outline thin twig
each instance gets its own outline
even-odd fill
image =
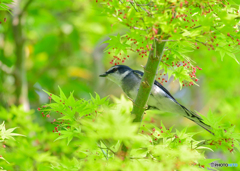
[[[107,160],[108,160],[108,156],[106,155],[104,150],[100,148],[106,159]]]
[[[144,29],[136,27],[132,27],[133,29],[140,30],[147,31],[147,29]]]
[[[171,42],[180,41],[178,40],[160,40],[156,38],[157,41],[167,42]]]
[[[206,46],[206,43],[200,41],[199,42],[196,38],[195,41],[202,44]]]
[[[153,15],[152,13],[151,13],[146,9],[140,6],[140,8],[144,10],[146,12],[148,13],[146,14]]]
[[[139,13],[138,8],[137,10],[133,2],[131,1],[130,0],[130,4],[133,6],[137,13],[138,11]]]
[[[110,149],[102,139],[101,142],[105,145],[107,149],[111,151],[112,153],[116,155],[116,154],[111,148]],[[99,146],[99,148],[103,148],[101,147]]]
[[[200,26],[193,27],[192,29],[196,29],[197,28],[202,27],[202,25],[198,25]]]
[[[141,157],[143,158],[139,157],[130,157],[130,159],[150,159],[147,157]]]
[[[200,26],[193,27],[192,29],[196,29],[202,27],[202,25],[198,25]],[[181,34],[185,32],[183,31],[181,32],[179,33]]]

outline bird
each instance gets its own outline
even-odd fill
[[[212,128],[208,124],[204,123],[202,118],[194,112],[188,109],[184,106],[179,103],[170,93],[166,88],[157,81],[155,80],[152,88],[150,94],[147,104],[148,105],[148,109],[156,109],[165,112],[173,113],[182,115],[183,116],[194,122],[206,130],[213,135]],[[101,77],[105,77],[110,80],[112,81],[122,88],[122,89],[127,96],[132,99],[136,99],[139,87],[144,73],[138,70],[134,70],[129,67],[125,65],[114,65],[108,70],[103,74],[99,75]]]

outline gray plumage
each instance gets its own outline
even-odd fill
[[[177,101],[160,83],[155,80],[154,84],[153,86],[147,103],[149,108],[154,108],[164,112],[174,113],[179,114],[191,120],[209,132],[214,135],[211,131],[211,127],[203,122],[203,120],[200,116],[193,112],[189,110],[185,107],[179,103]],[[127,95],[128,96],[132,99],[136,99],[137,93],[138,90],[140,85],[143,74],[143,72],[137,70],[133,70],[127,66],[123,65],[118,65],[111,67],[105,74],[99,75],[102,77],[106,77],[120,86]]]

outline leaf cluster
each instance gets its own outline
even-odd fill
[[[168,77],[172,76],[176,79],[178,79],[181,86],[184,85],[188,86],[196,84],[197,78],[194,71],[196,65],[189,55],[195,50],[201,49],[202,50],[206,49],[218,52],[220,53],[222,60],[225,55],[232,58],[238,62],[236,55],[240,52],[239,17],[238,8],[240,4],[236,1],[218,1],[220,0],[208,1],[197,0],[195,1],[190,0],[168,1],[146,1],[148,0],[124,1],[113,0],[111,1],[98,1],[101,5],[99,13],[113,19],[117,22],[126,26],[129,29],[125,35],[110,36],[110,40],[104,42],[109,44],[106,50],[110,55],[112,57],[111,64],[117,64],[124,63],[127,59],[129,53],[133,52],[137,53],[139,57],[147,57],[152,48],[153,40],[157,40],[158,42],[167,41],[167,43],[162,61],[159,68],[164,70],[163,74],[168,74]]]
[[[57,113],[62,112],[61,116],[53,123],[57,122],[58,126],[57,132],[53,131],[60,135],[56,140],[67,138],[67,144],[77,139],[80,140],[77,157],[71,160],[63,159],[65,161],[51,167],[57,170],[66,169],[73,169],[71,161],[75,163],[73,168],[77,169],[90,170],[94,167],[100,170],[125,170],[132,169],[145,170],[151,168],[161,168],[164,170],[183,169],[202,170],[199,168],[207,168],[211,162],[218,160],[216,159],[205,159],[203,152],[206,150],[213,150],[208,147],[208,141],[197,141],[192,137],[197,133],[188,133],[186,128],[181,131],[172,131],[172,127],[168,129],[161,123],[161,127],[157,127],[151,123],[144,124],[140,127],[141,132],[137,134],[138,130],[138,125],[132,122],[133,119],[130,114],[132,106],[130,102],[122,96],[120,99],[114,98],[114,104],[109,104],[107,97],[102,99],[97,94],[88,101],[83,99],[77,100],[73,99],[72,92],[67,99],[60,88],[60,96],[47,93],[56,101],[46,105],[41,111],[51,112],[58,111]],[[121,148],[123,142],[130,151],[125,160],[120,157],[122,153]],[[205,122],[213,124],[213,117],[210,113],[205,119],[204,117]],[[226,137],[228,134],[218,135],[216,137]],[[219,124],[220,119],[215,120],[215,125]],[[237,138],[234,134],[235,143],[238,143]],[[215,132],[217,132],[216,127],[213,125]],[[225,145],[218,147],[224,149]],[[82,107],[77,108],[76,104]],[[70,114],[74,111],[74,115]],[[67,124],[63,122],[67,120]],[[213,137],[212,141],[216,141]]]
[[[0,143],[2,143],[6,141],[7,140],[15,140],[14,137],[15,136],[25,136],[17,133],[13,133],[13,131],[18,127],[7,129],[5,127],[5,123],[3,122],[0,126]],[[2,156],[0,156],[0,159],[3,160],[5,160],[8,164],[9,162]],[[3,146],[5,146],[4,144]]]

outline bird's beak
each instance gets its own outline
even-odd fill
[[[105,73],[100,75],[98,76],[100,77],[105,77],[109,74]]]

